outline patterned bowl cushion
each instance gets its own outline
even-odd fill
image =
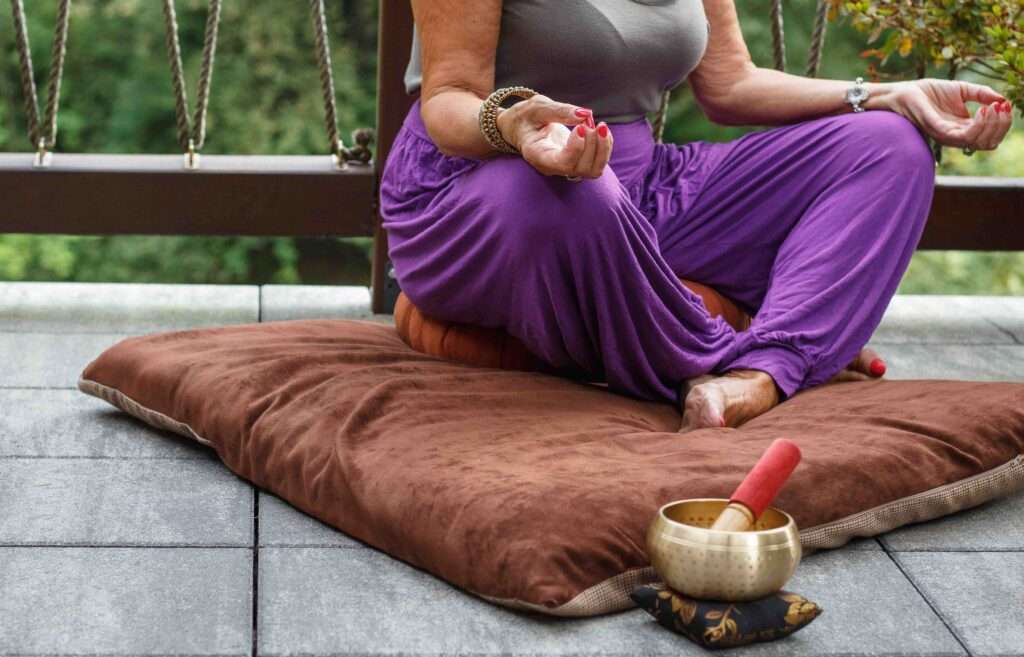
[[[725,602],[698,600],[684,595],[668,587],[661,582],[640,586],[630,595],[637,605],[656,619],[661,626],[680,634],[702,646],[711,649],[734,647],[756,642],[767,641],[783,638],[805,627],[823,612],[817,604],[797,594],[784,590],[761,599],[743,602]]]

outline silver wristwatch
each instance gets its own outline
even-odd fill
[[[854,84],[846,91],[845,97],[845,101],[852,106],[854,112],[861,112],[865,111],[861,104],[867,100],[870,95],[867,88],[863,83],[863,78],[858,76],[855,80]]]

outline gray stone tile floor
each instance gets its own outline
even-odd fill
[[[391,320],[371,313],[366,288],[294,286],[208,286],[0,283],[0,606],[0,657],[23,655],[699,655],[705,651],[657,626],[639,609],[589,619],[559,619],[521,613],[494,606],[333,529],[228,472],[209,449],[148,427],[75,390],[80,370],[105,348],[125,336],[195,327],[319,317]],[[1024,655],[1024,493],[805,558],[789,586],[821,604],[827,612],[806,629],[785,640],[727,652],[753,655]],[[890,378],[954,378],[1024,381],[1024,297],[896,296],[870,344],[888,360]]]

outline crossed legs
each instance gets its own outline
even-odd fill
[[[874,111],[823,118],[748,134],[730,142],[659,145],[641,186],[625,185],[610,165],[599,178],[576,183],[540,174],[519,157],[502,156],[481,162],[407,208],[396,203],[384,216],[390,254],[403,290],[424,312],[450,320],[504,328],[552,366],[608,381],[611,391],[681,404],[683,382],[702,375],[747,370],[769,374],[780,400],[832,377],[850,362],[875,330],[918,242],[931,201],[935,167],[927,144],[907,118],[888,112]],[[709,316],[699,297],[679,283],[679,276],[707,283],[737,301],[755,316],[751,328],[738,334],[722,319]],[[705,408],[736,403],[708,393]],[[743,415],[721,411],[727,421]]]
[[[781,400],[833,378],[854,360],[873,334],[912,257],[929,213],[934,186],[934,159],[923,137],[909,120],[892,112],[872,111],[831,116],[752,133],[722,145],[699,142],[676,146],[664,155],[663,168],[708,156],[701,149],[713,150],[712,165],[691,180],[689,206],[682,209],[682,220],[656,219],[663,256],[678,274],[712,286],[742,303],[754,316],[749,330],[740,335],[738,349],[720,364],[720,371],[754,370],[769,373],[777,389],[748,383],[740,384],[720,378],[701,380],[686,389],[684,427],[715,426],[722,416],[731,427],[771,406],[773,394]]]

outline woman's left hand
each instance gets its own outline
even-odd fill
[[[974,150],[993,150],[1000,144],[1012,124],[1012,106],[1003,96],[986,86],[965,81],[925,78],[895,83],[890,93],[885,95],[884,104],[886,108],[899,113],[912,121],[940,144],[958,147],[968,147]],[[966,105],[967,100],[977,102],[982,105],[972,116]]]

